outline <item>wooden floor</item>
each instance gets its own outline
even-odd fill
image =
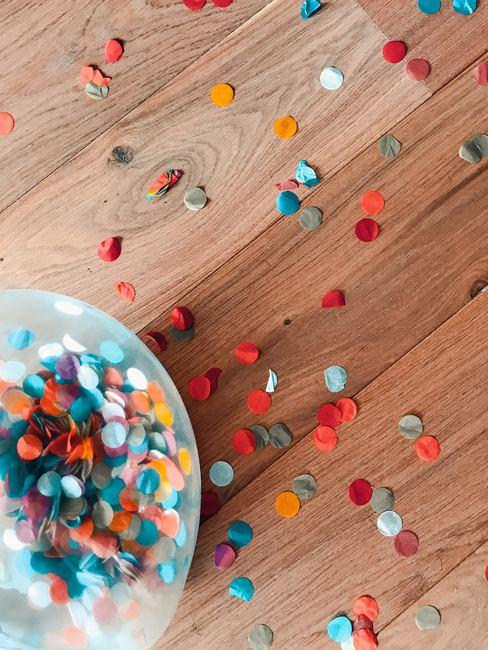
[[[205,490],[212,489],[207,473],[214,460],[226,459],[235,467],[234,483],[218,493],[224,507],[202,525],[193,567],[177,617],[158,647],[179,650],[244,650],[249,627],[262,621],[275,631],[275,648],[286,650],[333,648],[323,629],[336,612],[349,611],[356,596],[367,593],[377,598],[381,611],[376,625],[381,648],[399,650],[478,650],[488,644],[488,586],[483,573],[488,561],[487,412],[488,354],[488,231],[487,159],[476,166],[459,159],[458,147],[475,133],[488,133],[487,88],[473,82],[473,67],[488,56],[488,1],[482,0],[473,16],[461,16],[445,1],[439,14],[420,14],[415,1],[331,0],[310,20],[300,20],[298,0],[237,0],[225,11],[208,2],[201,12],[189,12],[180,0],[64,0],[5,0],[0,5],[3,34],[0,109],[16,116],[15,132],[0,140],[1,288],[28,287],[66,292],[102,308],[142,334],[149,329],[169,330],[169,312],[176,303],[190,306],[196,317],[196,336],[190,344],[172,343],[160,357],[180,389],[195,427]],[[378,535],[370,509],[355,508],[347,500],[347,484],[360,477],[392,488],[405,524],[420,536],[420,552],[410,560],[397,557],[389,540]],[[348,370],[347,394],[360,405],[357,419],[339,430],[340,443],[330,455],[316,451],[311,436],[317,407],[334,397],[325,390],[322,370],[335,362]],[[276,212],[274,182],[292,177],[298,160],[307,159],[323,179],[317,187],[299,189],[302,205],[318,205],[326,215],[323,226],[310,234]],[[229,443],[235,430],[257,423],[286,422],[295,434],[292,447],[238,457]],[[107,71],[113,77],[108,100],[90,103],[78,83],[79,69],[85,63],[102,63],[102,43],[111,36],[125,40],[125,55]],[[256,537],[224,574],[213,568],[212,550],[236,517],[251,523]],[[304,471],[316,476],[319,494],[292,520],[279,519],[274,508],[275,496]],[[421,415],[426,431],[439,439],[443,450],[436,463],[424,464],[397,431],[398,419],[409,411]],[[380,189],[386,200],[377,241],[364,245],[353,236],[361,196],[368,189]],[[402,64],[388,65],[380,54],[388,37],[406,41],[410,58],[427,58],[433,71],[425,82],[412,82]],[[265,385],[269,367],[280,377],[270,412],[258,419],[245,408],[248,391]],[[206,402],[193,402],[186,391],[189,379],[215,365],[223,369],[218,391]],[[143,196],[148,184],[168,166],[184,170],[184,176],[161,203],[152,206]],[[228,581],[239,574],[252,578],[257,593],[247,605],[227,596]],[[442,611],[441,628],[420,633],[414,622],[415,610],[428,603]],[[122,236],[124,253],[115,264],[102,264],[95,253],[102,238]],[[261,349],[260,361],[248,367],[236,364],[232,349],[243,340],[253,340]],[[209,89],[217,82],[229,82],[236,90],[234,104],[219,110],[209,102]],[[211,200],[202,212],[188,212],[181,201],[186,188],[201,184]],[[320,88],[319,73],[329,64],[344,71],[345,85],[335,93]],[[378,156],[376,141],[389,132],[403,144],[400,157],[390,161]],[[273,133],[273,120],[290,113],[300,128],[292,140],[278,140]],[[344,290],[347,305],[341,310],[321,310],[322,295],[331,288]],[[127,304],[114,295],[113,283],[122,280],[134,283],[136,302]],[[118,145],[133,148],[134,158],[127,167],[112,161],[111,150]]]

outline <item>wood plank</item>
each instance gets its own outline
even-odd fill
[[[296,445],[228,503],[215,516],[203,524],[189,583],[175,619],[159,647],[184,648],[246,648],[246,635],[253,623],[264,622],[274,630],[277,648],[333,648],[323,632],[328,621],[339,611],[349,612],[356,597],[367,592],[377,598],[381,610],[376,629],[387,625],[485,541],[488,494],[484,462],[488,449],[485,389],[488,373],[485,361],[488,350],[488,293],[479,296],[359,394],[359,416],[343,430],[340,445],[330,454],[320,454],[308,438]],[[369,506],[358,508],[349,502],[346,491],[351,480],[363,477],[376,486],[389,486],[395,493],[395,509],[402,515],[405,527],[418,533],[421,546],[417,555],[408,559],[397,557],[391,540],[381,536],[375,528],[375,516]],[[255,537],[230,570],[223,572],[214,569],[211,555],[215,544],[224,540],[227,526],[234,518],[245,519],[253,526]],[[316,498],[304,504],[296,519],[279,519],[273,506],[277,493],[290,488],[292,477],[307,471],[317,478],[319,489]],[[399,436],[397,424],[401,416],[415,410],[423,419],[426,433],[436,435],[443,450],[435,463],[427,464],[417,459],[412,443]],[[230,580],[238,575],[249,577],[255,584],[255,596],[247,605],[228,596],[226,592]],[[469,620],[477,613],[465,612]]]
[[[488,606],[486,596],[487,585],[484,573],[488,556],[488,541],[479,548],[411,606],[381,632],[380,639],[383,647],[399,650],[444,650],[449,649],[478,650],[488,638]],[[415,625],[415,614],[419,608],[426,605],[434,605],[441,612],[441,626],[434,630],[421,632]]]
[[[375,0],[358,0],[358,2],[384,33],[388,39],[404,41],[408,47],[407,61],[413,58],[422,58],[428,60],[431,65],[431,74],[425,83],[431,90],[437,90],[454,78],[474,61],[487,52],[488,32],[488,6],[486,2],[478,2],[478,10],[470,16],[461,15],[454,11],[451,2],[443,2],[441,10],[432,16],[418,11],[416,0],[405,2],[401,0],[394,0],[385,4],[379,3]]]
[[[332,175],[371,142],[430,95],[422,85],[407,81],[399,67],[386,65],[380,56],[383,35],[353,0],[333,0],[313,20],[301,21],[296,3],[275,2],[157,92],[78,155],[3,213],[1,285],[34,287],[68,292],[103,308],[132,327],[142,327],[268,227],[276,219],[274,182],[291,176],[300,157],[315,163],[324,179]],[[186,175],[159,205],[153,205],[144,198],[144,189],[168,165],[183,169]],[[96,257],[98,242],[110,234],[124,237],[124,252],[117,264],[103,265]],[[181,203],[185,189],[198,184],[205,185],[210,200],[207,209],[197,214],[188,212]],[[218,81],[229,81],[236,89],[236,100],[227,110],[218,109],[209,102],[209,88]],[[346,84],[336,93],[320,88],[319,73],[326,64],[335,64],[345,72]],[[274,119],[287,113],[296,116],[300,132],[290,141],[279,141],[272,132]],[[137,291],[137,301],[129,306],[113,295],[113,283],[120,280],[133,282]],[[136,157],[128,167],[116,166],[108,160],[113,147],[122,144],[133,147]],[[22,246],[18,246],[20,223],[22,230]]]
[[[1,111],[10,111],[16,119],[16,130],[1,142],[2,172],[0,179],[0,209],[5,208],[173,78],[217,43],[264,7],[270,0],[248,0],[234,3],[228,10],[217,9],[210,1],[202,12],[192,12],[184,7],[182,0],[137,0],[130,2],[83,0],[67,0],[61,4],[56,0],[46,0],[41,3],[30,0],[5,0],[0,5],[0,22],[2,26],[2,74],[0,80]],[[82,64],[98,64],[112,79],[108,100],[100,102],[92,101],[86,97],[79,81],[79,72]],[[115,37],[125,41],[124,57],[115,65],[104,65],[103,45],[106,40]],[[110,152],[104,151],[104,161]]]
[[[192,345],[174,344],[161,357],[183,395],[197,435],[204,486],[209,489],[208,470],[213,461],[224,457],[235,467],[235,480],[220,494],[224,499],[243,487],[283,452],[270,448],[249,457],[238,456],[231,446],[233,432],[258,422],[269,426],[281,420],[290,426],[297,442],[314,427],[316,408],[335,397],[325,390],[323,370],[335,362],[346,368],[349,376],[345,394],[354,395],[469,301],[472,287],[487,277],[488,258],[486,162],[474,168],[456,155],[459,145],[473,133],[483,130],[484,91],[469,82],[469,71],[402,122],[393,132],[403,144],[402,154],[391,162],[378,157],[375,144],[328,182],[320,184],[304,203],[323,208],[326,223],[312,234],[301,231],[294,218],[282,218],[217,273],[186,295],[183,302],[193,309],[197,320],[197,335]],[[379,238],[371,244],[362,244],[353,236],[354,225],[360,217],[359,196],[372,187],[384,192],[386,208],[378,218],[382,229]],[[254,416],[246,410],[246,395],[252,389],[265,386],[269,367],[276,371],[280,380],[271,409],[265,416]],[[219,390],[206,402],[196,403],[188,397],[187,381],[215,365],[223,368]],[[241,340],[254,340],[263,352],[255,366],[243,367],[234,360],[232,351]],[[345,291],[346,308],[326,311],[321,308],[322,294],[335,288]],[[169,320],[167,312],[151,325],[167,332]]]

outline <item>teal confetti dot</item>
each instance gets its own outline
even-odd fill
[[[353,628],[350,620],[345,616],[338,616],[333,619],[328,623],[327,628],[327,633],[330,638],[337,643],[342,643],[347,641],[351,637]]]
[[[300,14],[302,19],[307,19],[318,10],[320,9],[321,3],[317,0],[305,0],[301,6]]]
[[[183,547],[186,541],[187,537],[186,527],[184,522],[182,519],[180,522],[180,527],[177,535],[174,540],[176,544],[179,548]]]
[[[119,496],[120,492],[127,486],[122,479],[117,478],[113,479],[109,485],[99,491],[101,499],[108,502],[112,506],[120,506]],[[108,459],[105,459],[106,464]]]
[[[90,417],[91,411],[91,406],[90,402],[87,398],[79,396],[73,403],[70,408],[70,413],[75,422],[81,422],[86,421]]]
[[[166,510],[175,508],[178,503],[179,499],[177,490],[172,489],[172,493],[171,494],[166,500],[162,502],[163,508]]]
[[[160,579],[167,584],[171,584],[174,581],[176,573],[175,566],[174,562],[167,562],[158,564],[157,568],[158,574]]]
[[[295,177],[298,182],[303,184],[307,186],[307,187],[311,187],[319,183],[319,179],[316,173],[308,164],[306,160],[300,160],[298,164]]]
[[[336,365],[328,367],[325,371],[325,382],[327,387],[330,392],[339,392],[343,390],[347,381],[347,373],[345,369]]]
[[[33,374],[26,377],[23,382],[23,388],[24,392],[30,396],[36,398],[41,398],[44,394],[45,384],[45,380],[41,376],[36,374]]]
[[[240,520],[235,520],[228,528],[227,533],[229,541],[235,546],[239,548],[243,547],[249,544],[253,538],[253,531],[251,526],[247,522]]]
[[[464,15],[471,15],[476,11],[477,7],[477,0],[453,0],[453,9],[458,13]]]
[[[23,328],[18,328],[11,331],[8,337],[8,342],[11,347],[18,350],[25,349],[34,342],[35,336],[33,332],[27,329]]]
[[[276,199],[276,207],[278,211],[285,215],[290,215],[296,213],[300,206],[300,201],[298,197],[294,192],[288,191],[284,191],[279,193]]]
[[[141,526],[140,531],[135,541],[140,545],[147,548],[152,546],[156,543],[159,538],[159,533],[157,527],[153,522],[149,520],[143,519],[141,522]]]
[[[48,471],[39,478],[37,482],[37,488],[41,494],[45,496],[50,497],[57,495],[61,489],[61,478],[56,472],[52,471]]]
[[[252,582],[249,578],[245,577],[239,577],[232,580],[229,586],[229,594],[234,597],[238,598],[246,602],[250,601],[254,594],[254,587]]]
[[[423,13],[431,15],[437,12],[441,9],[441,0],[418,0],[418,9]]]
[[[113,341],[108,340],[101,343],[99,349],[101,355],[110,363],[116,364],[121,362],[124,358],[124,353],[118,344]]]
[[[161,480],[159,474],[154,468],[149,468],[144,470],[137,476],[136,483],[138,490],[142,493],[146,495],[153,494],[159,488]]]

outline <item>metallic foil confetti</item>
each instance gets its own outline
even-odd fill
[[[215,545],[214,554],[214,563],[216,568],[223,570],[229,568],[234,562],[236,558],[236,553],[233,547],[225,543]]]
[[[441,9],[441,0],[418,0],[418,10],[423,13],[431,15],[437,12]]]
[[[379,139],[377,143],[377,147],[380,154],[382,156],[385,158],[393,158],[397,157],[400,153],[402,144],[391,134],[386,134]]]
[[[300,509],[300,500],[294,492],[288,491],[284,491],[277,496],[275,503],[276,510],[279,515],[284,518],[289,518],[293,517],[297,515]]]
[[[337,643],[341,643],[347,641],[351,637],[353,629],[351,621],[345,616],[339,616],[334,618],[328,623],[327,628],[327,633],[330,638]]]
[[[88,97],[95,100],[101,100],[105,99],[108,95],[109,91],[109,87],[107,84],[103,85],[98,85],[90,80],[85,86],[85,92]]]
[[[349,485],[348,489],[348,493],[350,501],[355,505],[360,506],[365,505],[369,503],[372,495],[373,489],[371,485],[367,480],[363,479],[356,479]]]
[[[330,66],[323,69],[320,75],[320,82],[322,87],[329,90],[336,90],[340,88],[343,84],[344,80],[344,76],[342,72],[338,69],[334,67]]]
[[[417,439],[415,446],[418,457],[422,460],[426,462],[432,462],[437,459],[440,453],[440,445],[436,438],[432,436],[428,435],[424,435]]]
[[[317,483],[315,479],[312,475],[308,474],[303,474],[296,477],[292,480],[292,489],[293,491],[301,501],[310,499],[314,497],[316,493],[317,489]]]
[[[274,392],[277,386],[278,382],[278,378],[276,373],[271,369],[269,369],[268,381],[267,382],[265,390],[266,392],[270,393]]]
[[[397,512],[389,510],[383,512],[378,516],[377,523],[377,527],[380,533],[388,537],[393,537],[401,531],[403,524],[402,518],[400,516]]]
[[[300,11],[301,18],[305,20],[309,18],[313,14],[321,8],[321,3],[317,0],[304,0],[301,6]]]
[[[245,577],[238,577],[231,581],[229,588],[229,593],[230,595],[246,602],[250,601],[254,594],[254,587],[252,582],[249,578]]]
[[[156,179],[148,190],[145,195],[148,200],[153,201],[160,199],[164,195],[175,185],[182,176],[182,171],[170,169],[165,171]]]
[[[416,81],[422,81],[426,79],[430,74],[431,69],[429,62],[424,59],[417,58],[411,60],[407,62],[406,67],[406,72],[410,78]]]
[[[415,618],[415,622],[419,630],[424,631],[434,629],[440,625],[441,621],[441,617],[440,613],[438,609],[431,605],[427,605],[420,608],[416,613]]]
[[[476,11],[477,7],[477,0],[453,0],[453,9],[458,13],[464,15],[471,15]]]
[[[288,115],[277,119],[274,124],[274,131],[276,136],[282,139],[287,139],[295,135],[298,129],[298,124],[292,116]]]
[[[321,210],[317,207],[309,206],[302,210],[299,217],[298,221],[300,226],[305,230],[311,231],[317,229],[323,222],[323,214]]]
[[[257,624],[250,629],[248,635],[248,643],[250,650],[266,650],[272,646],[274,637],[273,632],[270,627],[264,624]]]
[[[256,450],[259,451],[263,450],[269,443],[269,433],[267,429],[261,425],[251,425],[250,430],[254,433],[256,440]]]
[[[394,505],[394,495],[392,491],[384,487],[374,488],[372,495],[370,503],[372,508],[375,512],[380,513],[387,511],[392,510]]]
[[[188,190],[187,191],[184,196],[184,204],[186,208],[192,211],[197,211],[203,208],[206,204],[207,200],[207,196],[205,192],[201,187],[195,187]]]
[[[300,160],[297,166],[295,177],[298,182],[308,187],[314,186],[318,184],[320,180],[317,175],[315,171],[309,166],[306,160]]]
[[[459,150],[459,156],[463,159],[472,164],[478,164],[484,157],[488,155],[488,136],[483,134],[477,134],[462,144]]]
[[[418,537],[414,532],[407,530],[401,530],[395,537],[394,542],[394,546],[397,553],[399,555],[402,557],[408,557],[412,556],[416,554],[419,548],[419,541]]]
[[[407,48],[405,44],[401,41],[389,41],[383,46],[382,53],[383,57],[388,63],[395,64],[400,62],[405,56],[407,52]]]
[[[213,484],[219,487],[224,487],[230,484],[234,477],[234,471],[232,467],[228,462],[220,460],[213,463],[211,467],[210,466],[209,477]]]
[[[422,434],[423,430],[423,424],[420,418],[415,415],[409,414],[402,417],[399,422],[398,426],[400,434],[404,437],[408,439],[413,440],[417,439]]]
[[[292,433],[286,424],[281,423],[277,423],[272,426],[269,430],[269,437],[271,446],[278,449],[282,449],[288,447],[292,441],[293,437]]]
[[[236,520],[228,527],[227,534],[229,541],[237,548],[241,548],[249,544],[253,538],[253,531],[251,526],[246,522],[242,520]]]
[[[288,191],[284,191],[279,193],[276,199],[276,207],[279,212],[284,215],[289,215],[293,214],[297,212],[300,206],[300,201],[298,197],[294,192]]]
[[[346,384],[347,380],[347,373],[345,369],[337,365],[333,365],[328,367],[324,372],[325,382],[327,387],[330,392],[339,392],[343,390]]]

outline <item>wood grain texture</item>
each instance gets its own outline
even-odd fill
[[[478,650],[485,644],[488,637],[488,620],[487,581],[484,574],[488,561],[488,542],[485,543],[418,600],[382,631],[380,637],[382,646],[399,650],[454,650]],[[426,605],[434,605],[441,613],[441,626],[434,630],[421,632],[415,625],[415,615],[418,609]]]
[[[358,0],[358,2],[384,33],[388,39],[404,41],[408,47],[408,53],[405,61],[415,58],[427,59],[431,65],[431,75],[425,82],[430,89],[437,90],[451,80],[478,58],[487,52],[488,32],[488,4],[483,1],[478,2],[478,10],[470,16],[460,15],[452,9],[452,0],[442,2],[441,10],[433,15],[426,15],[417,9],[417,0],[406,1],[394,0],[385,4],[372,0]],[[404,66],[403,61],[400,66]]]
[[[336,647],[323,634],[327,622],[339,612],[349,612],[356,597],[367,592],[377,598],[381,610],[376,629],[385,626],[419,598],[486,540],[488,493],[484,467],[488,449],[485,389],[488,373],[485,361],[488,350],[488,293],[480,295],[358,395],[359,416],[343,430],[340,444],[332,454],[320,454],[308,436],[270,467],[203,525],[189,582],[175,621],[158,647],[226,650],[245,648],[248,628],[261,621],[274,629],[277,649]],[[368,506],[361,508],[352,505],[347,498],[347,485],[356,478],[367,478],[375,486],[387,485],[395,492],[395,509],[401,514],[405,527],[418,533],[421,545],[418,555],[407,559],[396,556],[392,540],[381,536],[375,526],[375,515]],[[212,552],[215,544],[224,540],[228,524],[239,517],[253,525],[255,537],[230,570],[221,573],[213,567]],[[399,436],[396,425],[402,414],[414,411],[422,417],[426,433],[436,435],[443,449],[440,458],[430,465],[417,459],[412,443]],[[288,489],[295,474],[309,472],[317,479],[319,490],[314,500],[304,504],[296,519],[280,520],[273,507],[278,492]],[[226,594],[229,581],[238,575],[249,577],[255,584],[255,596],[247,605]],[[465,617],[472,622],[479,614],[462,609]]]
[[[192,65],[75,157],[2,214],[3,230],[1,280],[3,287],[22,286],[64,291],[102,307],[131,327],[140,327],[169,306],[268,227],[276,219],[274,183],[292,176],[299,158],[306,158],[317,166],[323,179],[330,177],[382,133],[424,101],[430,94],[422,85],[409,81],[398,67],[386,65],[379,54],[384,37],[354,0],[333,0],[313,20],[301,21],[296,3],[275,2]],[[161,203],[153,205],[144,198],[144,191],[161,170],[170,166],[183,169],[184,177]],[[102,264],[95,255],[99,240],[116,234],[124,238],[122,258],[111,266]],[[212,84],[226,80],[236,88],[236,101],[226,110],[215,108],[208,99]],[[185,189],[195,185],[204,185],[210,200],[207,208],[197,214],[185,210],[182,200]],[[320,88],[319,73],[328,63],[341,67],[347,81],[337,93]],[[290,141],[279,141],[272,131],[275,118],[290,112],[299,122],[299,133]],[[122,280],[134,283],[137,293],[136,303],[128,306],[114,295],[112,283]],[[123,144],[134,148],[135,158],[128,168],[113,164],[109,159],[113,146]],[[23,246],[18,245],[19,227],[23,234]]]
[[[5,0],[0,5],[0,22],[2,26],[2,74],[0,78],[1,111],[11,111],[16,121],[15,131],[0,142],[3,172],[0,178],[0,209],[4,208],[27,191],[182,71],[231,32],[265,6],[269,0],[248,0],[234,3],[228,10],[218,9],[210,1],[201,12],[188,11],[181,0],[106,0],[102,2],[91,0],[46,0],[41,3],[30,0]],[[109,99],[100,102],[88,99],[79,80],[79,71],[83,64],[97,64],[112,78]],[[124,57],[116,64],[104,65],[103,44],[109,38],[122,38],[125,45]]]
[[[220,493],[224,499],[243,487],[283,453],[271,448],[243,457],[234,452],[230,444],[234,431],[258,422],[269,426],[279,421],[289,424],[297,442],[316,425],[315,412],[322,403],[337,398],[325,389],[323,371],[328,365],[341,364],[348,371],[347,395],[354,395],[470,300],[472,287],[479,279],[488,280],[488,258],[486,161],[475,168],[458,158],[458,146],[473,133],[483,129],[484,90],[469,82],[469,70],[395,128],[393,133],[403,144],[402,154],[392,162],[379,157],[375,144],[328,182],[321,183],[303,204],[320,206],[326,216],[322,228],[309,234],[301,230],[294,217],[276,219],[272,226],[218,272],[186,295],[183,302],[193,309],[197,320],[197,336],[191,344],[172,344],[161,357],[183,395],[197,434],[204,486],[209,488],[208,471],[212,462],[225,457],[235,467],[235,481]],[[368,189],[379,189],[386,197],[386,207],[378,219],[381,229],[379,238],[371,244],[360,243],[354,236],[354,224],[362,215],[358,199]],[[279,382],[270,411],[264,416],[254,416],[246,410],[246,396],[251,389],[265,387],[269,367],[277,371]],[[187,394],[187,381],[213,366],[224,368],[218,391],[206,402],[194,402]],[[233,357],[234,347],[243,340],[253,340],[263,352],[259,361],[251,367],[240,366]],[[321,309],[322,294],[335,288],[345,291],[346,307],[336,310]],[[164,314],[149,326],[168,331],[169,314]]]

